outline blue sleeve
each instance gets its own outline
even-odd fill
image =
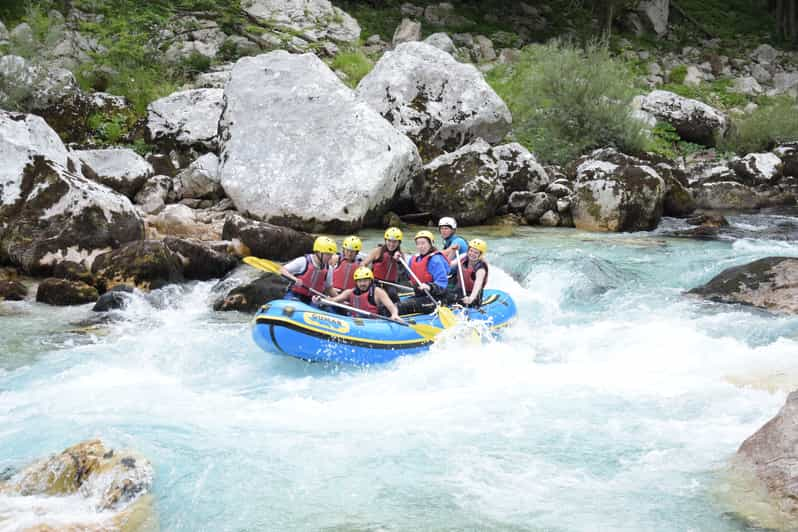
[[[428,264],[428,270],[433,279],[434,283],[443,289],[446,289],[448,285],[448,275],[450,268],[444,256],[438,254],[431,258]]]
[[[466,254],[468,251],[468,244],[464,238],[458,236],[457,239],[458,240],[459,254]]]

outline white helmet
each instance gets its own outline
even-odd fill
[[[457,228],[457,224],[454,218],[450,217],[443,217],[439,220],[438,225],[438,227],[444,226],[448,226],[452,228],[453,230]]]

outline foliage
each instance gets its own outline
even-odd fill
[[[331,68],[338,70],[346,74],[346,83],[351,87],[355,87],[364,76],[368,74],[373,67],[373,63],[361,50],[342,51],[336,55],[331,64]]]
[[[628,152],[638,152],[645,147],[644,125],[632,116],[630,103],[634,95],[632,74],[625,64],[612,58],[605,46],[590,44],[584,49],[555,41],[545,45],[534,45],[523,49],[519,63],[514,65],[498,67],[488,74],[488,81],[508,105],[513,115],[515,133],[521,142],[538,154],[544,162],[564,163],[598,146],[613,146]]]
[[[86,125],[90,129],[95,140],[105,144],[117,144],[129,133],[136,120],[136,115],[126,110],[121,110],[107,113],[94,113],[88,117]]]
[[[687,74],[687,65],[678,65],[670,71],[668,77],[670,82],[679,85],[683,84]]]
[[[705,149],[703,146],[685,141],[682,139],[673,126],[665,122],[657,122],[651,133],[646,150],[666,157],[670,159],[674,159],[688,155]]]
[[[721,144],[721,148],[727,151],[735,152],[741,155],[748,153],[766,151],[771,149],[779,143],[798,140],[798,110],[794,101],[789,97],[773,98],[771,105],[762,105],[750,114],[733,120],[729,131]]]
[[[760,0],[680,0],[679,7],[703,27],[715,36],[728,40],[739,40],[740,35],[769,35],[775,25],[772,18],[767,9],[767,3]]]
[[[729,91],[733,81],[725,78],[711,82],[703,83],[697,86],[689,86],[671,83],[663,85],[663,90],[671,91],[681,96],[701,101],[710,105],[722,109],[729,109],[735,107],[742,107],[749,101],[749,97],[743,94]]]

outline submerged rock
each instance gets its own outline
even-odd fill
[[[61,453],[35,463],[14,474],[6,480],[0,482],[0,494],[12,498],[20,498],[16,506],[30,505],[31,509],[24,522],[29,523],[25,530],[79,530],[83,531],[138,530],[144,525],[152,527],[156,525],[155,518],[152,513],[150,492],[153,479],[153,467],[147,459],[133,451],[108,449],[100,440],[89,440],[68,448]],[[58,502],[63,497],[79,497],[92,509],[91,513],[81,514],[75,511],[74,504],[69,504],[70,509],[67,514],[63,509],[67,502]],[[9,518],[0,509],[0,523]],[[79,520],[73,523],[76,512]],[[31,498],[27,504],[22,498]]]
[[[36,301],[50,305],[61,306],[79,305],[96,301],[99,296],[97,289],[81,281],[73,281],[64,279],[50,278],[46,278],[39,284],[36,295]]]
[[[510,130],[512,118],[507,106],[485,81],[480,72],[472,65],[457,62],[451,55],[423,41],[400,44],[395,50],[384,54],[371,72],[362,79],[356,92],[392,124],[415,142],[424,161],[428,161],[445,152],[451,152],[479,138],[491,143],[500,142]]]
[[[716,302],[744,304],[775,311],[798,314],[798,258],[782,257],[768,257],[747,264],[726,269],[703,286],[697,287],[688,292]]]
[[[95,312],[106,312],[111,310],[127,308],[132,299],[133,288],[126,285],[116,285],[110,290],[99,297],[92,309]]]
[[[230,311],[253,312],[267,302],[276,299],[282,298],[288,287],[288,282],[278,275],[266,273],[244,264],[234,270],[214,287],[213,292],[216,296],[213,307],[217,311]]]
[[[26,286],[19,281],[11,280],[0,280],[0,300],[16,301],[20,301],[26,298],[28,290]]]
[[[237,62],[225,90],[226,105],[220,125],[221,142],[220,173],[222,187],[239,211],[267,221],[306,230],[323,230],[348,231],[359,227],[369,220],[378,221],[395,195],[418,169],[420,162],[417,151],[410,140],[400,133],[342,83],[324,63],[312,54],[292,55],[282,50],[258,56],[243,58]]]

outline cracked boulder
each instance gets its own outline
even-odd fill
[[[238,211],[259,219],[308,231],[330,230],[340,232],[357,229],[365,223],[378,221],[387,210],[396,192],[404,187],[420,166],[419,154],[412,142],[360,99],[314,54],[297,55],[276,51],[255,57],[243,58],[236,63],[225,89],[225,108],[220,124],[221,151],[219,172],[222,187]]]
[[[59,262],[69,261],[90,265],[96,256],[130,241],[142,238],[144,231],[143,221],[128,198],[68,170],[59,164],[37,155],[3,188],[3,202],[0,206],[0,262],[10,262],[25,272],[34,275],[48,275]]]
[[[611,149],[602,149],[581,158],[574,163],[574,190],[571,212],[576,229],[594,231],[607,231],[614,232],[651,230],[656,228],[662,215],[666,187],[663,179],[656,170],[644,162]]]
[[[682,139],[707,146],[714,146],[718,138],[724,135],[728,125],[728,119],[722,112],[708,105],[696,100],[685,98],[671,92],[662,90],[655,90],[644,97],[640,104],[641,110],[650,113],[660,120],[668,123],[674,127]]]
[[[512,118],[508,107],[485,81],[481,73],[472,65],[460,63],[444,51],[424,42],[409,42],[397,46],[395,50],[385,53],[371,72],[362,79],[357,88],[357,94],[402,132],[409,136],[417,145],[425,163],[445,152],[451,152],[479,138],[493,144],[500,142],[510,130]]]

